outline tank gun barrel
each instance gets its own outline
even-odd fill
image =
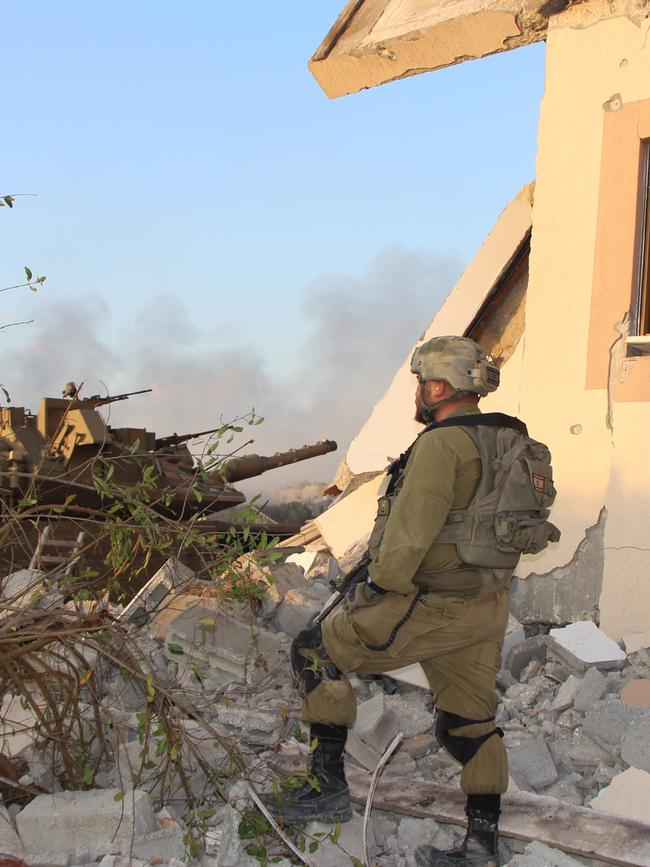
[[[255,454],[247,455],[227,461],[217,474],[230,484],[260,475],[267,471],[329,453],[337,449],[337,443],[331,440],[323,440],[315,444],[303,446],[299,448],[277,453],[270,456],[260,456]]]
[[[209,435],[217,432],[223,428],[217,428],[191,433],[187,433],[179,435],[175,433],[164,437],[156,438],[155,443],[156,449],[169,446],[175,446],[183,443],[189,440]]]

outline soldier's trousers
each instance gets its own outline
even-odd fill
[[[294,645],[294,652],[312,660],[313,669],[320,672],[303,690],[303,721],[352,727],[356,718],[356,699],[346,673],[381,674],[415,663],[420,663],[428,680],[438,712],[436,731],[440,741],[462,764],[461,788],[467,794],[500,794],[506,791],[508,783],[507,754],[493,722],[498,701],[495,684],[509,611],[508,595],[505,589],[475,599],[461,602],[430,593],[406,596],[392,593],[374,597],[371,603],[344,601],[322,623],[322,641],[318,649],[301,649],[300,635]]]

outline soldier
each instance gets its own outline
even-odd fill
[[[458,515],[472,503],[484,473],[477,429],[495,432],[507,425],[525,434],[523,423],[502,414],[481,414],[478,399],[499,386],[499,372],[476,343],[463,337],[436,337],[423,344],[414,353],[410,368],[417,377],[416,420],[427,426],[404,456],[391,468],[386,495],[380,498],[377,518],[369,542],[370,563],[366,582],[354,586],[352,593],[319,624],[301,631],[292,645],[292,662],[303,704],[303,720],[310,723],[311,741],[316,740],[311,771],[318,785],[309,784],[271,804],[286,821],[344,821],[352,817],[343,759],[348,728],[355,723],[356,701],[346,673],[379,674],[418,662],[426,674],[437,707],[436,734],[441,744],[462,764],[461,787],[467,798],[468,831],[460,849],[445,853],[430,846],[420,847],[416,854],[418,865],[498,865],[498,824],[501,796],[508,786],[507,756],[495,720],[497,701],[495,683],[509,611],[507,591],[513,568],[494,568],[494,559],[479,546],[478,564],[468,565],[451,539],[450,515]]]

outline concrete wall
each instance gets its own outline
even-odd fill
[[[648,21],[634,22],[624,15],[611,17],[613,5],[593,0],[553,18],[548,36],[546,87],[541,109],[529,281],[520,388],[521,413],[533,435],[548,442],[552,448],[559,494],[552,519],[562,528],[562,542],[521,566],[541,576],[568,569],[570,587],[571,566],[589,528],[597,524],[605,506],[603,575],[592,574],[594,582],[601,582],[600,605],[601,626],[613,637],[650,628],[650,462],[646,456],[650,426],[650,356],[629,358],[617,328],[631,304],[640,137],[650,134],[650,54]],[[610,359],[610,348],[618,338],[618,350]],[[634,388],[625,382],[633,377]]]

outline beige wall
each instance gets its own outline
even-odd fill
[[[636,195],[628,177],[638,174],[639,123],[629,122],[630,112],[644,115],[643,101],[650,99],[650,54],[648,22],[637,24],[622,16],[601,20],[598,0],[556,16],[548,35],[546,87],[541,109],[525,341],[522,363],[521,412],[533,436],[548,441],[552,448],[559,493],[553,519],[563,530],[562,542],[535,562],[534,571],[539,574],[570,562],[588,526],[595,524],[603,504],[607,510],[604,583],[601,601],[601,625],[613,637],[650,628],[650,466],[646,446],[650,428],[649,376],[650,356],[629,361],[622,357],[610,367],[609,349],[619,335],[615,328],[630,306]],[[629,147],[611,146],[611,128]],[[618,383],[627,377],[636,383],[634,390]],[[611,431],[606,423],[610,408]],[[616,227],[618,242],[611,239]]]

